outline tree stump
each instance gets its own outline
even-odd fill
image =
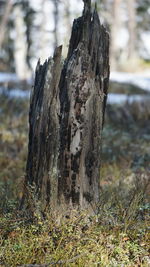
[[[29,139],[28,156],[26,172],[26,185],[35,185],[37,199],[42,203],[41,208],[43,212],[48,205],[54,210],[59,207],[87,209],[90,213],[96,212],[99,196],[100,165],[101,159],[101,146],[102,142],[101,137],[106,102],[109,77],[109,36],[104,27],[100,23],[96,8],[92,13],[90,0],[84,0],[84,8],[82,16],[74,20],[67,58],[62,66],[61,61],[61,47],[56,48],[53,58],[48,59],[43,65],[37,64],[34,88],[31,97],[29,120]]]

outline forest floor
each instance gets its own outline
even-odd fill
[[[22,186],[24,178],[26,159],[27,155],[28,133],[28,116],[29,100],[22,98],[11,98],[6,94],[2,94],[0,100],[0,185],[1,192],[0,197],[0,266],[14,267],[29,264],[44,264],[40,266],[92,266],[115,267],[146,267],[150,266],[150,184],[149,180],[150,174],[150,150],[149,146],[150,142],[150,116],[149,103],[126,103],[122,106],[116,105],[108,105],[107,108],[105,126],[103,132],[103,142],[102,157],[101,178],[100,182],[101,190],[101,200],[99,206],[99,214],[87,219],[86,214],[82,213],[78,214],[74,213],[73,218],[64,218],[60,223],[54,215],[53,218],[48,214],[44,221],[35,213],[35,218],[32,222],[18,211],[18,202],[22,195]]]

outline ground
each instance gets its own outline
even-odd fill
[[[11,266],[13,267],[25,264],[45,264],[59,266],[103,266],[118,267],[122,266],[135,267],[141,266],[146,267],[150,266],[150,237],[149,233],[150,225],[150,196],[149,198],[150,187],[149,183],[150,171],[149,165],[150,159],[149,142],[150,144],[150,117],[149,104],[135,103],[130,104],[126,102],[123,106],[115,105],[108,105],[106,115],[105,126],[103,130],[103,138],[102,161],[100,185],[101,187],[101,200],[99,206],[99,214],[87,219],[85,212],[78,214],[74,211],[71,218],[64,218],[61,222],[55,213],[52,218],[48,213],[43,221],[35,209],[34,220],[24,215],[22,211],[18,211],[18,203],[22,196],[22,187],[25,171],[25,167],[27,154],[28,116],[29,100],[22,98],[10,98],[8,94],[2,94],[0,100],[0,119],[1,123],[0,130],[0,185],[1,189],[0,202],[0,266]]]

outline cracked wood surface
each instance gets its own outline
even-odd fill
[[[100,23],[96,8],[92,13],[90,0],[84,0],[84,8],[82,17],[74,20],[67,57],[61,71],[61,47],[56,49],[54,57],[45,62],[43,66],[38,63],[36,73],[34,89],[32,93],[29,120],[30,124],[29,141],[29,149],[26,176],[26,181],[30,184],[35,183],[38,196],[44,206],[49,205],[60,206],[64,204],[71,207],[79,207],[82,209],[88,209],[90,213],[96,212],[97,207],[99,200],[99,187],[101,152],[101,135],[105,109],[109,77],[109,36],[105,29]]]
[[[68,204],[77,205],[79,204],[81,208],[93,209],[95,210],[99,200],[99,182],[100,172],[101,150],[101,134],[104,115],[104,110],[106,102],[109,74],[109,61],[108,57],[109,41],[108,35],[104,27],[100,23],[96,9],[92,14],[91,10],[90,1],[85,1],[83,16],[75,20],[73,24],[72,33],[69,47],[68,56],[63,69],[60,84],[60,103],[61,107],[60,138],[61,142],[60,159],[60,175],[58,188],[59,196],[63,196],[65,200]]]

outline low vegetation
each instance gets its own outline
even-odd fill
[[[150,266],[150,237],[149,233],[150,227],[150,186],[149,182],[150,172],[149,166],[150,156],[148,145],[150,141],[149,133],[150,129],[150,114],[147,104],[140,104],[126,105],[122,107],[118,106],[107,106],[106,122],[103,133],[103,156],[101,172],[101,201],[99,205],[99,214],[88,218],[84,212],[77,213],[76,211],[72,211],[72,216],[60,220],[55,213],[52,217],[48,211],[43,221],[35,210],[34,218],[27,217],[23,212],[18,210],[18,202],[22,195],[22,185],[24,176],[27,151],[27,142],[28,101],[21,99],[11,99],[6,94],[0,97],[0,118],[1,122],[0,131],[0,185],[1,189],[0,202],[0,266],[28,266],[28,264],[41,264],[41,266],[80,266],[137,267],[141,266],[146,267]]]

